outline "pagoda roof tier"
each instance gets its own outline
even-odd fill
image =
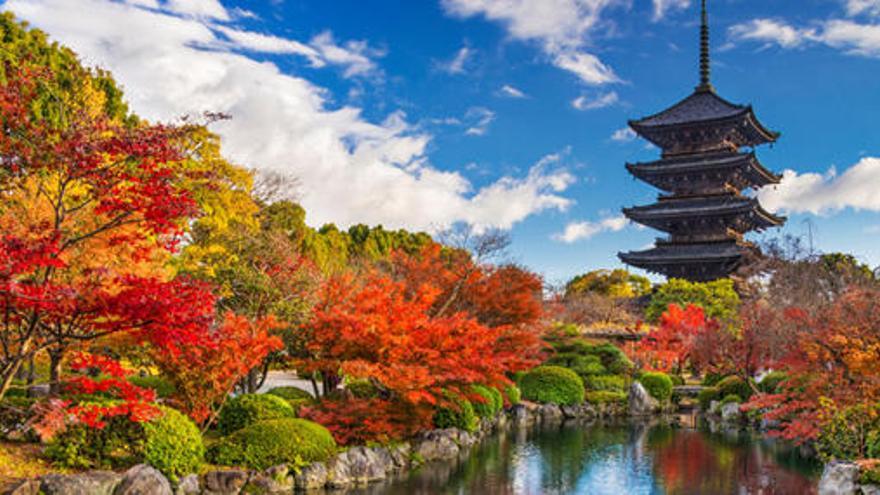
[[[657,203],[649,205],[623,209],[624,216],[636,222],[671,234],[685,234],[730,228],[742,233],[752,230],[759,230],[782,225],[786,218],[776,216],[764,210],[756,199],[733,194],[723,194],[684,198],[663,198]]]
[[[671,244],[659,246],[648,250],[619,253],[618,256],[624,263],[644,269],[650,272],[660,274],[668,277],[683,278],[694,281],[709,281],[725,277],[735,270],[740,264],[745,256],[754,247],[732,242],[693,244]]]
[[[629,125],[639,135],[658,146],[665,151],[678,151],[682,143],[694,145],[714,143],[737,146],[754,146],[776,141],[780,134],[766,128],[759,122],[750,105],[740,105],[732,103],[720,97],[710,88],[700,88],[671,107],[656,114],[637,120],[630,121]]]
[[[754,153],[715,153],[693,155],[632,164],[627,163],[626,167],[632,175],[664,191],[670,192],[699,189],[711,186],[721,187],[726,183],[740,190],[750,187],[761,187],[772,184],[778,184],[783,177],[766,169],[758,160]]]

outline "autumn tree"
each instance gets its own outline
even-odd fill
[[[639,297],[649,294],[651,290],[651,281],[645,277],[631,273],[623,269],[608,270],[603,269],[589,272],[575,277],[566,284],[565,291],[565,298],[572,298],[590,293],[615,298],[630,298]]]
[[[680,373],[691,357],[695,342],[702,335],[708,332],[713,334],[720,331],[720,327],[717,322],[707,319],[702,308],[690,304],[684,308],[672,303],[661,316],[658,326],[650,330],[637,344],[633,357],[634,361],[646,368],[660,371]]]
[[[655,290],[645,311],[646,319],[650,322],[658,322],[663,312],[664,314],[672,303],[683,307],[690,305],[701,307],[708,318],[716,319],[725,322],[732,321],[736,317],[740,303],[740,298],[735,290],[732,279],[721,279],[710,282],[693,282],[681,279],[670,279]]]

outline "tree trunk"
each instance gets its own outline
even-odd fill
[[[36,377],[35,360],[33,356],[28,360],[28,370],[26,378],[26,382],[27,386],[31,386],[34,384]]]
[[[9,389],[19,368],[23,361],[20,357],[7,363],[4,367],[0,376],[0,400],[2,400]]]
[[[61,391],[61,385],[62,363],[64,355],[64,348],[60,347],[49,349],[50,364],[49,369],[49,374],[50,396],[54,397],[60,395]]]

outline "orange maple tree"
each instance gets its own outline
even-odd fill
[[[683,308],[675,304],[671,304],[661,317],[658,326],[650,331],[643,338],[635,348],[631,356],[636,363],[646,368],[664,372],[673,371],[680,371],[690,357],[695,341],[701,333],[714,332],[719,328],[717,322],[707,319],[702,308],[692,305]]]

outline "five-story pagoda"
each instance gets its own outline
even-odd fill
[[[668,238],[658,238],[653,249],[618,254],[622,262],[659,274],[696,281],[708,281],[728,276],[741,265],[749,254],[757,252],[757,247],[744,240],[745,233],[782,225],[785,220],[764,210],[756,199],[743,195],[743,190],[779,183],[781,177],[762,166],[753,152],[740,150],[774,142],[780,135],[765,128],[756,118],[751,107],[731,103],[717,95],[710,81],[709,36],[706,0],[702,0],[700,83],[691,95],[664,111],[628,124],[640,136],[661,148],[663,157],[657,161],[625,165],[631,174],[665,192],[655,204],[623,209],[624,215],[632,221],[668,233]]]

